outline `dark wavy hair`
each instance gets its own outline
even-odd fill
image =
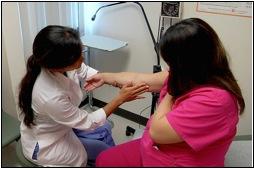
[[[26,126],[30,127],[35,124],[34,121],[34,114],[31,106],[32,100],[32,93],[33,87],[38,75],[40,74],[42,68],[63,68],[69,66],[73,64],[81,57],[82,51],[82,43],[80,39],[79,34],[76,30],[72,29],[72,28],[54,25],[50,25],[42,29],[36,36],[33,43],[33,54],[28,58],[26,67],[27,71],[20,84],[19,93],[18,104],[21,110],[24,115],[24,122]]]
[[[173,96],[174,100],[197,86],[202,85],[210,84],[226,90],[233,94],[237,98],[241,113],[244,111],[245,103],[239,86],[229,66],[226,52],[218,36],[211,26],[201,19],[195,18],[190,18],[181,21],[168,28],[159,43],[160,54],[164,60],[170,67],[170,76],[168,84],[168,92]]]

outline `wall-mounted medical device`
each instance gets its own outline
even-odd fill
[[[159,26],[158,30],[157,43],[161,38],[161,37],[167,29],[169,27],[177,22],[179,22],[181,20],[182,14],[182,2],[177,2],[173,1],[175,2],[161,2],[161,13],[159,19]]]
[[[179,18],[181,17],[181,12],[183,11],[181,9],[182,5],[181,7],[181,2],[162,2],[161,11],[161,16],[164,17]]]

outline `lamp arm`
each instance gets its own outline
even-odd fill
[[[139,5],[139,6],[141,9],[145,19],[147,26],[149,30],[149,32],[153,42],[155,51],[157,56],[157,65],[160,65],[160,59],[158,49],[158,44],[155,40],[154,35],[153,35],[151,27],[148,20],[144,9],[142,5],[138,2],[132,2],[134,3],[138,5]]]

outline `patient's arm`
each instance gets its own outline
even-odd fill
[[[155,113],[152,118],[150,127],[149,132],[150,135],[153,141],[158,144],[168,144],[181,142],[183,141],[182,139],[171,126],[167,119],[166,114],[171,112],[172,106],[172,96],[168,94],[163,98],[163,99],[159,105]]]
[[[130,72],[110,73],[99,73],[87,79],[85,86],[84,85],[85,89],[89,91],[101,86],[101,85],[106,84],[112,85],[116,87],[121,87],[126,84],[131,83],[135,85],[136,84],[144,83],[151,87],[149,87],[149,91],[159,91],[161,88],[165,80],[168,75],[168,71],[161,71],[163,72],[153,73],[155,74],[149,73],[151,74],[145,73],[136,73]]]

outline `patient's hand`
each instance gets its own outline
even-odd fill
[[[94,75],[86,80],[86,83],[84,84],[84,88],[86,91],[90,91],[95,89],[101,86],[105,83],[100,73],[98,73]]]

